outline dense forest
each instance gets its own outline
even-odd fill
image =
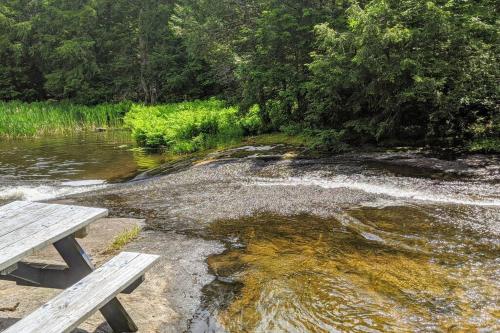
[[[45,100],[65,101],[88,105],[126,101],[156,104],[216,97],[238,107],[242,115],[257,106],[262,125],[259,131],[292,131],[317,130],[328,139],[359,143],[391,141],[458,145],[468,140],[497,144],[500,128],[499,83],[498,2],[491,0],[437,0],[433,1],[407,0],[147,0],[140,1],[111,0],[2,0],[0,7],[0,100],[40,101]]]

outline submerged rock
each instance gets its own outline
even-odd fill
[[[500,192],[494,159],[476,164],[472,162],[436,160],[419,154],[372,153],[368,154],[349,154],[319,159],[286,159],[277,155],[231,157],[223,154],[193,166],[187,165],[132,182],[112,185],[99,191],[79,195],[73,198],[77,202],[111,208],[112,215],[145,217],[151,230],[149,242],[167,256],[170,266],[187,273],[177,274],[169,269],[163,273],[170,283],[182,287],[166,291],[166,297],[178,310],[176,318],[164,324],[166,329],[182,329],[197,310],[190,327],[195,332],[211,329],[235,332],[243,325],[251,331],[266,331],[299,322],[304,326],[293,326],[296,331],[308,332],[322,320],[328,328],[355,330],[354,322],[364,319],[365,327],[378,330],[411,329],[419,325],[430,330],[445,328],[457,320],[464,329],[490,326],[492,316],[462,305],[469,301],[490,309],[492,293],[473,281],[481,280],[492,287],[499,272],[492,266],[488,248],[497,246],[500,233]],[[283,299],[293,299],[294,310],[290,313],[268,302]],[[310,307],[322,307],[323,301],[337,304],[339,308],[331,307],[326,317]],[[468,175],[448,177],[447,170],[465,169]],[[349,289],[335,291],[331,284],[323,285],[325,278]],[[210,257],[208,263],[217,279],[213,283],[203,258]],[[348,291],[349,299],[336,303],[329,297],[338,297]],[[222,250],[220,242],[224,242],[229,251],[221,255],[212,256]],[[311,320],[307,325],[300,319],[299,312]],[[476,298],[462,293],[473,288]],[[300,289],[307,294],[288,297]],[[187,277],[195,272],[197,283]],[[386,316],[373,317],[382,310]],[[302,286],[294,292],[293,285]]]

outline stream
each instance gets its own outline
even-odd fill
[[[110,183],[119,182],[132,178],[140,172],[156,167],[162,163],[162,155],[148,154],[136,147],[127,131],[115,130],[102,132],[82,132],[69,136],[57,136],[32,139],[0,140],[0,203],[15,200],[29,200],[33,201],[54,199],[66,195],[84,192],[105,187]]]
[[[201,246],[177,255],[177,265],[188,265],[191,254],[209,244],[215,244],[200,262],[204,276],[202,284],[189,284],[187,274],[172,277],[176,290],[165,296],[178,310],[178,324],[165,326],[164,331],[209,332],[460,332],[464,331],[495,332],[500,331],[500,157],[479,155],[457,156],[419,151],[353,153],[319,158],[310,158],[287,146],[245,147],[207,156],[205,160],[160,167],[163,157],[138,151],[123,133],[86,133],[76,137],[0,142],[0,203],[17,199],[46,200],[67,197],[77,203],[109,208],[113,216],[146,218],[150,230],[167,235],[184,235]],[[194,288],[200,289],[189,298]]]

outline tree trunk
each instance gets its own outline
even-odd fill
[[[140,27],[139,32],[139,36],[138,45],[139,51],[140,73],[140,81],[141,87],[143,91],[144,97],[144,103],[148,105],[151,101],[151,97],[150,90],[146,81],[145,74],[148,64],[148,60],[147,43],[144,36],[142,29]],[[142,25],[143,12],[141,8],[139,15],[139,24]]]

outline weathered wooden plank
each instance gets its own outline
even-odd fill
[[[0,221],[4,216],[12,214],[12,211],[20,212],[20,208],[22,208],[27,205],[31,204],[31,202],[25,201],[15,201],[8,204],[4,205],[0,207]]]
[[[42,231],[50,226],[65,223],[69,221],[91,218],[98,214],[102,213],[102,209],[91,208],[71,206],[66,206],[58,205],[59,207],[44,207],[40,209],[41,213],[28,215],[25,219],[30,220],[30,223],[26,223],[20,228],[11,231],[10,233],[0,236],[0,253],[4,247],[5,248],[14,244],[27,237],[31,237],[35,233]],[[4,224],[0,224],[0,228],[2,228]]]
[[[159,258],[159,256],[146,254],[123,252],[59,295],[23,319],[7,329],[4,333],[36,333],[40,332],[53,333],[70,332],[92,314],[112,300],[118,294],[144,274]]]
[[[67,237],[53,244],[68,266],[72,276],[77,279],[74,283],[78,281],[89,274],[95,269],[94,266],[76,240],[71,237]],[[124,309],[118,299],[115,298],[99,310],[114,332],[137,332],[137,327],[126,311]]]
[[[50,206],[45,204],[38,204],[34,203],[31,205],[26,206],[18,211],[13,211],[12,215],[8,215],[1,219],[0,222],[1,231],[0,232],[0,237],[6,236],[12,232],[19,229],[24,227],[40,219],[41,218],[51,216],[58,211],[58,207],[54,206]]]
[[[24,216],[28,215],[32,212],[46,206],[44,204],[22,201],[16,201],[9,204],[0,207],[0,224],[4,227],[0,231],[0,235],[6,234],[22,225],[20,219],[22,220]]]
[[[20,201],[16,201],[0,207],[0,236],[5,235],[28,224],[32,223],[37,220],[38,217],[51,215],[54,212],[60,210],[62,205],[54,205],[34,202]]]
[[[84,228],[93,221],[107,215],[106,209],[65,205],[30,203],[19,208],[24,211],[20,214],[15,213],[11,205],[8,210],[12,213],[4,215],[0,223],[0,230],[9,230],[8,234],[3,232],[0,236],[0,271],[10,266],[33,252],[53,243]]]

